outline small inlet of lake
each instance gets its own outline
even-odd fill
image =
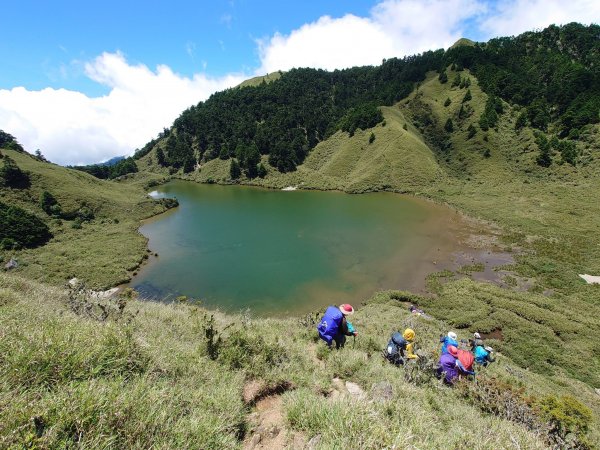
[[[149,247],[154,255],[130,283],[143,297],[169,301],[183,295],[201,301],[204,306],[234,312],[248,309],[259,315],[277,315],[308,312],[329,304],[352,303],[356,305],[381,289],[422,290],[427,274],[441,269],[462,246],[461,241],[467,232],[462,216],[452,209],[413,197],[389,193],[377,193],[354,195],[337,192],[303,191],[280,191],[241,186],[208,185],[182,181],[172,181],[158,188],[152,195],[178,198],[180,207],[147,222],[139,229],[149,240]]]

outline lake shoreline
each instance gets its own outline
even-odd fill
[[[401,290],[421,295],[432,295],[427,288],[428,277],[437,272],[452,270],[458,276],[462,266],[458,261],[467,262],[471,266],[483,266],[484,276],[480,280],[507,287],[497,275],[486,279],[486,274],[493,273],[493,265],[488,264],[488,260],[496,260],[496,255],[500,250],[497,240],[502,231],[497,225],[469,216],[462,211],[445,202],[441,202],[429,196],[423,196],[412,193],[404,193],[387,190],[374,190],[365,193],[378,193],[397,194],[413,201],[424,201],[436,207],[442,207],[448,209],[456,222],[461,226],[468,223],[468,233],[463,233],[457,250],[452,252],[432,252],[425,258],[430,260],[427,268],[423,270],[415,277],[416,282],[407,289],[402,288]],[[174,177],[160,186],[163,186],[170,181],[190,182],[201,185],[219,184],[223,186],[235,186],[243,188],[255,188],[268,191],[278,191],[282,189],[241,183],[203,183],[178,177]],[[137,276],[142,272],[158,262],[158,258],[154,256],[157,250],[150,247],[150,240],[145,236],[147,244],[147,256],[135,270]],[[166,213],[172,213],[172,209],[142,220],[137,232],[143,234],[140,230],[145,225],[164,218]],[[398,288],[390,287],[380,287],[367,292],[359,302],[360,304],[376,292]],[[297,190],[290,192],[315,191],[323,192],[356,193],[339,190],[315,189],[304,189],[299,186]],[[513,264],[515,255],[511,255],[502,261],[507,264]],[[135,280],[135,275],[129,282],[118,287],[132,287]],[[221,309],[220,305],[208,306],[213,309]],[[265,316],[278,316],[271,312]]]

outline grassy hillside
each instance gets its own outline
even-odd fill
[[[29,174],[31,186],[19,189],[0,187],[0,202],[18,206],[40,218],[47,223],[54,237],[44,246],[32,249],[0,250],[0,261],[6,262],[13,257],[19,262],[18,272],[25,276],[55,284],[63,284],[72,277],[76,277],[97,288],[108,288],[128,280],[131,274],[147,256],[146,240],[137,230],[140,220],[165,211],[166,205],[149,198],[139,184],[103,181],[85,173],[38,160],[26,153],[2,149],[3,154],[13,159],[19,168]],[[49,192],[58,201],[64,217],[51,217],[41,208],[41,198],[44,191]],[[87,219],[81,220],[77,213],[86,210]],[[151,175],[146,181],[157,178]]]
[[[0,274],[0,320],[2,327],[0,349],[0,445],[5,448],[30,447],[51,448],[77,446],[88,448],[247,448],[258,439],[265,445],[300,447],[311,441],[315,448],[381,448],[385,447],[448,448],[545,448],[556,435],[545,423],[557,415],[541,405],[551,404],[581,413],[579,441],[598,442],[600,399],[587,386],[559,373],[550,378],[522,369],[501,353],[498,362],[479,373],[477,383],[467,383],[456,389],[445,388],[424,369],[391,367],[379,354],[392,331],[410,326],[416,330],[422,356],[436,358],[438,334],[446,332],[448,325],[434,319],[411,316],[402,300],[413,299],[394,292],[377,294],[352,317],[360,335],[343,350],[328,352],[315,338],[314,317],[258,320],[248,316],[225,316],[185,304],[164,305],[130,300],[122,311],[116,304],[104,304],[109,317],[99,321],[94,301],[10,275]],[[590,420],[587,409],[569,398],[583,395],[596,415]],[[458,337],[469,337],[465,330]]]
[[[383,107],[385,123],[367,131],[358,130],[351,138],[347,133],[339,132],[319,145],[310,153],[305,162],[296,172],[282,173],[271,169],[265,179],[248,180],[250,184],[279,188],[290,186],[298,186],[308,189],[332,189],[353,192],[362,192],[376,190],[391,190],[399,192],[414,192],[424,187],[441,182],[444,178],[433,153],[413,129],[403,130],[407,120],[398,108]],[[229,182],[229,160],[214,159],[208,162],[187,177],[200,182]],[[375,134],[375,140],[369,144],[370,133]],[[140,165],[144,167],[144,160]]]
[[[126,279],[144,257],[145,241],[136,231],[141,219],[166,208],[143,195],[150,183],[172,176],[203,182],[252,184],[275,188],[335,189],[355,193],[377,190],[414,193],[447,204],[500,230],[495,247],[514,253],[516,261],[502,288],[468,279],[478,267],[430,275],[428,283],[431,296],[418,297],[403,293],[378,293],[352,318],[361,335],[342,352],[326,353],[315,339],[315,316],[282,320],[223,315],[188,305],[161,305],[130,301],[123,313],[118,304],[101,304],[14,276],[0,274],[0,439],[3,446],[61,447],[79,443],[85,447],[250,447],[255,440],[278,447],[310,444],[319,448],[443,448],[540,448],[559,444],[562,438],[576,439],[581,449],[600,443],[600,345],[600,288],[581,281],[577,274],[600,275],[600,127],[594,123],[581,126],[566,140],[562,115],[541,131],[518,121],[536,109],[500,101],[486,95],[474,74],[453,64],[445,68],[446,82],[438,72],[429,72],[408,96],[394,91],[386,99],[404,98],[380,108],[384,120],[371,129],[332,133],[327,139],[321,123],[311,135],[315,145],[299,165],[284,173],[269,165],[269,155],[262,155],[266,177],[230,179],[231,143],[220,159],[213,141],[203,149],[186,127],[203,127],[201,108],[190,110],[169,135],[152,143],[137,161],[140,172],[117,182],[103,182],[84,174],[37,161],[26,154],[2,150],[31,175],[31,188],[0,190],[0,201],[15,204],[47,221],[55,237],[40,249],[1,252],[4,261],[15,255],[21,264],[18,275],[58,284],[74,275],[96,286],[109,286]],[[498,362],[478,375],[476,384],[461,384],[457,390],[446,389],[422,371],[391,368],[377,356],[392,330],[415,327],[424,355],[435,361],[438,335],[451,327],[467,338],[474,331],[485,332],[501,354]],[[65,211],[92,210],[95,218],[72,228],[72,221],[48,217],[38,203],[44,189],[53,193]],[[199,157],[191,172],[158,165],[158,148],[168,155],[167,138],[186,158]],[[218,137],[230,128],[240,135],[263,122],[219,124],[216,118],[209,132]],[[405,300],[419,305],[438,320],[407,315]],[[559,146],[565,141],[575,146],[576,156],[570,163]],[[481,120],[492,104],[498,121],[483,127]],[[551,142],[547,163],[539,164],[544,138]],[[242,99],[259,92],[261,79],[252,90],[236,92]],[[376,71],[383,81],[395,61]],[[289,116],[285,112],[273,117],[285,124]],[[369,70],[358,68],[351,73],[365,77]],[[300,108],[303,121],[314,117]],[[483,51],[479,44],[465,51]],[[319,71],[322,82],[330,75]],[[105,310],[110,317],[98,321]],[[311,75],[300,70],[295,77]],[[302,127],[293,123],[295,135]],[[476,430],[492,430],[483,436]]]
[[[237,86],[238,88],[251,87],[258,86],[264,82],[269,83],[278,79],[282,76],[282,71],[272,72],[272,73],[261,76],[254,77],[244,81]]]
[[[498,225],[501,231],[498,246],[515,253],[517,263],[504,281],[516,291],[529,290],[519,294],[478,284],[449,288],[466,295],[448,294],[452,301],[446,304],[437,300],[423,300],[434,314],[460,328],[476,328],[488,332],[502,329],[507,339],[501,346],[522,366],[543,374],[551,374],[550,361],[557,361],[569,376],[598,387],[600,382],[595,374],[600,372],[599,350],[593,338],[598,333],[597,308],[600,301],[598,286],[586,285],[577,275],[583,273],[600,274],[600,238],[597,231],[600,226],[600,165],[598,149],[598,126],[585,128],[578,145],[579,156],[576,166],[561,162],[561,155],[554,151],[552,165],[546,169],[535,162],[539,152],[532,128],[514,129],[520,108],[505,104],[496,126],[484,132],[478,124],[489,97],[479,88],[476,78],[466,70],[456,71],[447,68],[448,79],[469,79],[469,87],[442,83],[434,72],[406,99],[391,107],[382,107],[385,122],[365,131],[358,130],[353,136],[340,132],[317,145],[297,171],[283,174],[270,168],[267,177],[250,180],[243,177],[240,182],[278,188],[289,186],[311,189],[336,189],[352,192],[383,190],[414,193],[447,203],[472,216]],[[183,177],[202,182],[233,182],[229,176],[229,160],[216,159],[207,162],[194,172]],[[433,293],[445,292],[444,282],[454,278],[456,274],[440,274],[431,285]],[[443,128],[448,119],[454,120],[452,133]],[[149,170],[154,170],[147,159],[139,162]],[[475,135],[469,136],[469,127],[475,127]],[[468,90],[472,99],[463,102]]]

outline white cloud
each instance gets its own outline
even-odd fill
[[[143,64],[131,65],[121,53],[104,53],[84,66],[84,74],[94,81],[109,88],[109,93],[101,97],[90,97],[78,92],[49,88],[38,91],[29,91],[21,87],[0,91],[0,128],[16,136],[26,149],[32,151],[38,148],[52,161],[64,164],[72,164],[98,162],[116,155],[130,154],[135,148],[142,146],[173,121],[184,109],[208,97],[211,93],[238,84],[245,77],[235,74],[216,79],[200,73],[191,78],[180,76],[162,64],[153,71]],[[419,53],[426,50],[447,47],[462,36],[486,40],[495,36],[511,35],[557,23],[576,21],[584,23],[600,23],[600,2],[596,0],[512,0],[495,2],[484,0],[382,0],[372,8],[367,18],[349,14],[339,18],[324,16],[287,34],[278,33],[257,42],[260,64],[256,75],[298,67],[312,67],[330,70],[360,65],[377,65],[385,58]],[[82,62],[75,62],[53,75],[58,79],[82,68]],[[195,44],[190,41],[185,48],[191,57],[195,52]],[[231,23],[233,16],[226,14],[220,20],[226,25]],[[224,51],[224,41],[218,41]]]
[[[48,88],[38,91],[30,91],[20,87],[9,90],[0,90],[0,128],[14,135],[27,150],[32,151],[39,148],[47,158],[60,164],[84,164],[98,162],[114,156],[131,154],[134,149],[142,146],[173,122],[184,109],[208,97],[211,93],[239,84],[245,77],[238,75],[230,75],[220,78],[212,78],[199,74],[187,79],[175,73],[168,67],[160,64],[154,72],[144,65],[130,65],[121,53],[104,53],[85,66],[85,72],[92,80],[110,88],[108,95],[97,97],[89,97],[79,92]]]
[[[600,2],[596,0],[573,0],[569,1],[559,0],[512,0],[497,3],[495,7],[485,19],[481,21],[480,28],[489,37],[516,35],[526,31],[543,28],[551,24],[559,25],[571,22],[578,22],[587,24],[600,22]]]
[[[315,22],[303,26],[287,35],[277,34],[269,38],[258,41],[261,66],[256,73],[265,73],[297,67],[311,67],[327,69],[343,68],[361,65],[379,65],[384,58],[418,53],[427,50],[449,46],[464,34],[464,20],[475,16],[485,10],[484,6],[475,0],[386,0],[377,4],[372,10],[370,16],[365,18],[349,15],[340,18],[322,17]]]
[[[322,17],[285,35],[278,33],[257,42],[261,66],[256,72],[261,74],[298,67],[311,67],[327,69],[343,68],[361,65],[379,64],[383,58],[400,57],[438,48],[446,48],[461,37],[471,37],[486,40],[493,37],[517,34],[529,30],[545,27],[553,23],[560,24],[576,21],[587,24],[600,22],[600,2],[595,0],[514,0],[497,2],[482,0],[382,0],[373,7],[368,17],[347,15],[340,18]]]

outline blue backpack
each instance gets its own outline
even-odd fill
[[[338,333],[339,328],[343,318],[343,315],[339,308],[335,306],[329,306],[326,311],[317,328],[320,338],[324,340],[329,346],[333,339]]]
[[[400,365],[404,364],[404,351],[408,343],[403,337],[400,332],[396,332],[392,334],[392,335],[384,351],[384,355],[387,360],[396,365]]]

